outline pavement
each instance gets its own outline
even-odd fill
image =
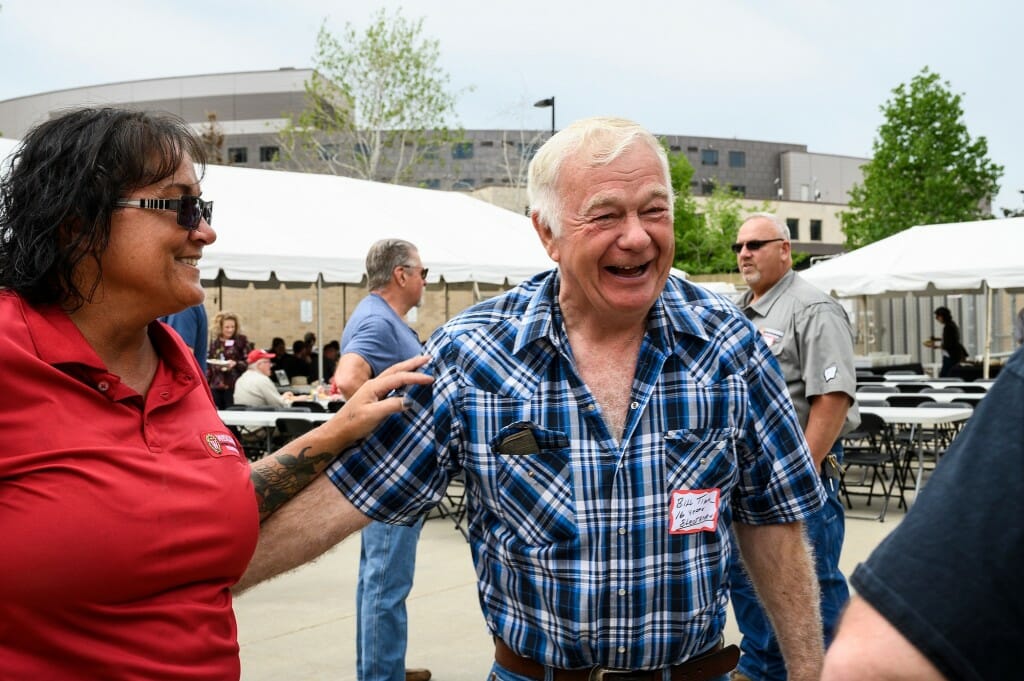
[[[243,681],[355,681],[355,596],[360,545],[358,536],[352,536],[316,561],[249,590],[234,601],[239,630]],[[493,647],[480,611],[469,545],[448,518],[434,518],[425,522],[418,548],[415,582],[407,603],[409,618],[409,641],[406,666],[429,668],[435,681],[485,681],[493,660]],[[892,505],[884,521],[848,518],[841,567],[847,576],[900,521],[904,512]],[[728,643],[738,643],[739,637],[730,613],[725,635]],[[855,498],[853,513],[876,514],[878,499],[870,510]]]

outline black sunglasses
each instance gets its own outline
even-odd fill
[[[749,251],[756,251],[760,249],[766,244],[779,241],[786,241],[782,238],[773,238],[775,239],[761,240],[750,240],[746,242],[740,242],[731,244],[731,249],[735,254],[739,254],[745,245]]]
[[[191,231],[197,230],[203,218],[209,225],[212,220],[213,201],[205,201],[198,196],[184,195],[177,199],[121,199],[116,202],[116,207],[133,207],[152,210],[171,210],[177,212],[176,220],[177,224]]]
[[[412,265],[402,265],[403,268],[408,269],[414,270],[418,268],[420,271],[421,276],[424,281],[427,279],[427,275],[430,268],[419,266],[419,267]]]

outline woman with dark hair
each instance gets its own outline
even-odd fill
[[[245,571],[256,545],[261,521],[292,499],[343,447],[366,434],[386,415],[402,408],[401,400],[381,398],[402,383],[430,381],[425,375],[394,371],[324,424],[249,467],[239,443],[220,420],[196,360],[180,337],[156,318],[203,302],[198,262],[216,236],[210,225],[213,203],[200,198],[203,146],[184,121],[173,116],[106,108],[71,111],[38,125],[24,138],[0,184],[0,351],[7,390],[0,391],[0,536],[5,540],[0,570],[0,669],[6,679],[237,679],[241,673],[230,589]],[[297,547],[271,547],[283,555],[293,555]]]
[[[952,318],[951,311],[946,307],[942,306],[935,309],[934,313],[936,321],[943,325],[942,337],[932,337],[924,341],[924,345],[931,348],[942,348],[942,362],[939,377],[947,377],[952,375],[953,368],[966,358],[967,354],[966,350],[961,343],[959,328]]]
[[[246,360],[249,352],[253,349],[247,338],[241,331],[241,324],[238,316],[232,312],[222,311],[215,315],[213,326],[213,337],[209,345],[207,377],[218,409],[226,409],[233,405],[233,394],[237,380],[246,372],[248,365]]]

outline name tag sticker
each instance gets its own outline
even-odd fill
[[[686,534],[707,531],[713,532],[717,529],[720,488],[699,490],[676,490],[671,493],[670,522],[669,534]]]

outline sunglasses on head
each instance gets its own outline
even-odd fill
[[[739,242],[731,244],[731,249],[735,254],[739,254],[743,249],[745,245],[750,252],[760,250],[766,244],[779,241],[783,241],[786,239],[780,238],[773,238],[775,239],[761,240],[751,240],[744,242]]]
[[[197,196],[184,195],[177,199],[121,199],[116,202],[116,207],[132,207],[151,210],[167,210],[176,211],[176,218],[177,224],[191,231],[198,229],[202,219],[211,224],[213,202],[204,200]]]

